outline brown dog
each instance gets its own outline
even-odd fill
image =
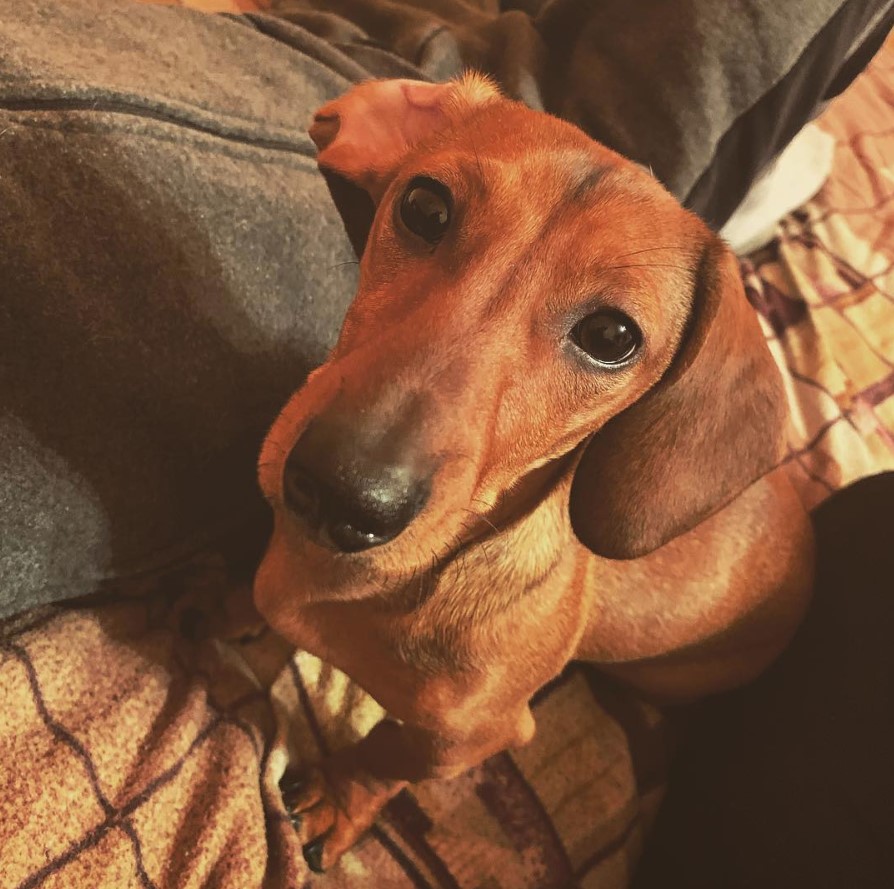
[[[502,98],[486,80],[473,75],[445,86],[389,80],[363,84],[319,112],[311,130],[323,170],[366,191],[377,207],[361,263],[359,290],[330,359],[289,402],[269,434],[260,461],[260,482],[275,512],[275,530],[254,587],[258,609],[283,637],[347,672],[391,714],[360,742],[324,763],[293,794],[308,863],[317,870],[331,866],[407,782],[456,775],[502,749],[529,741],[535,730],[528,699],[574,657],[596,662],[639,689],[665,699],[686,699],[734,686],[758,674],[784,647],[807,604],[812,568],[810,525],[779,463],[785,414],[781,381],[745,296],[733,255],[698,219],[683,210],[648,173],[565,123]]]

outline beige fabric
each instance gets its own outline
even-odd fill
[[[837,140],[832,176],[814,200],[781,221],[775,242],[743,264],[748,295],[760,314],[772,350],[786,380],[793,419],[788,462],[807,506],[814,507],[833,491],[867,475],[894,468],[894,176],[894,38],[889,38],[886,46],[841,100],[833,104],[819,124]]]
[[[189,641],[179,628],[197,625],[196,612],[216,613],[228,584],[213,560],[166,581],[163,588],[136,590],[89,609],[48,611],[6,625],[0,647],[0,856],[3,887],[57,886],[78,889],[141,887],[290,887],[302,885],[308,873],[276,787],[288,763],[300,766],[366,732],[382,714],[377,705],[341,674],[302,652],[282,670],[279,646],[265,634],[248,642]],[[540,727],[536,742],[521,752],[499,755],[453,782],[432,782],[393,800],[373,830],[326,880],[328,887],[559,887],[571,880],[583,887],[624,886],[642,841],[643,818],[657,802],[666,746],[665,729],[657,713],[576,665],[540,695],[533,709]],[[629,731],[641,753],[637,779],[630,757]]]

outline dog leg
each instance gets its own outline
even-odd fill
[[[532,739],[535,728],[533,717],[526,703],[516,719],[505,721],[482,720],[462,737],[449,738],[439,732],[383,719],[360,741],[329,756],[318,766],[283,788],[283,799],[302,842],[305,859],[312,870],[319,873],[331,868],[373,823],[384,806],[407,785],[426,779],[444,779],[457,776],[492,755],[509,747],[521,746]]]

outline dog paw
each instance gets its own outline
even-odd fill
[[[303,773],[294,779],[282,781],[281,788],[284,803],[301,842],[305,860],[312,871],[322,873],[332,867],[347,850],[351,848],[372,825],[382,808],[399,789],[390,782],[378,782],[348,762],[331,760],[318,767]]]

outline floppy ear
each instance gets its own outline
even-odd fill
[[[700,260],[688,326],[677,353],[661,381],[640,400],[607,423],[586,445],[573,482],[570,505],[572,524],[579,539],[597,554],[616,559],[639,558],[701,522],[778,464],[783,452],[787,410],[781,378],[766,344],[755,313],[746,299],[736,258],[721,240],[711,234]]]
[[[475,108],[499,98],[499,91],[484,75],[469,73],[460,79],[442,84],[405,80],[366,81],[316,112],[309,133],[319,152],[318,161],[357,255],[362,254],[376,207],[404,159],[413,149],[460,120]]]

